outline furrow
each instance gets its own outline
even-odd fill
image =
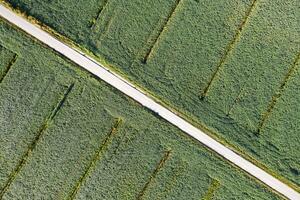
[[[65,93],[63,97],[60,102],[59,102],[55,108],[52,112],[50,116],[48,121],[51,121],[57,114],[64,104],[68,96],[74,87],[75,84],[73,82],[68,88]]]
[[[173,174],[170,178],[165,188],[161,194],[157,195],[158,199],[163,199],[163,197],[167,195],[168,193],[169,195],[176,184],[178,182],[176,182],[178,178],[184,174],[185,170],[185,165],[186,167],[187,163],[183,163],[178,165],[177,166]]]
[[[300,60],[300,52],[296,57],[293,63],[289,69],[287,73],[284,78],[282,83],[278,89],[272,97],[270,102],[269,102],[267,110],[261,115],[262,117],[259,124],[257,129],[257,133],[260,134],[267,120],[270,116],[278,100],[282,95],[286,87],[289,80],[293,74],[297,71],[299,66],[298,64]]]
[[[122,123],[122,119],[120,118],[118,118],[112,127],[111,130],[102,143],[99,148],[95,153],[91,161],[88,165],[86,169],[82,175],[77,182],[68,198],[70,200],[75,198],[82,184],[86,179],[91,172],[92,172],[95,167],[96,163],[101,159],[101,155],[102,155],[106,152],[114,137],[118,131]]]
[[[244,29],[246,25],[249,20],[250,15],[251,15],[256,7],[258,0],[253,0],[253,1],[244,18],[238,28],[233,38],[227,47],[224,54],[216,68],[216,69],[209,80],[207,85],[202,91],[200,95],[201,99],[204,99],[208,94],[210,89],[218,74],[220,70],[224,65],[233,49],[235,48]]]
[[[229,161],[250,174],[276,191],[291,199],[299,199],[299,193],[291,187],[249,161],[240,155],[203,132],[202,131],[171,111],[167,108],[162,106],[146,95],[146,93],[137,89],[125,80],[106,69],[98,63],[86,56],[81,52],[65,45],[64,43],[47,34],[42,30],[27,22],[19,16],[0,5],[0,15],[7,20],[39,40],[68,58],[85,69],[130,97],[140,103],[146,108],[148,108],[156,113],[161,117],[165,119],[189,135],[224,157]]]
[[[212,200],[216,191],[221,185],[219,181],[215,179],[214,178],[210,186],[211,187],[209,187],[207,192],[202,199],[203,200]]]
[[[176,2],[174,6],[171,10],[167,18],[164,20],[163,24],[160,29],[158,33],[155,37],[154,40],[150,35],[150,37],[147,42],[147,43],[151,43],[151,44],[148,50],[143,58],[142,63],[146,64],[148,60],[151,56],[153,53],[154,48],[157,44],[160,38],[163,34],[171,19],[175,16],[176,12],[177,9],[179,5],[182,0],[176,0]]]
[[[159,171],[163,168],[166,162],[170,157],[171,155],[171,151],[169,150],[165,152],[162,158],[150,176],[148,180],[138,195],[137,200],[141,200],[145,194],[145,193],[150,185],[153,181],[157,175]]]
[[[41,138],[46,129],[47,129],[50,122],[55,116],[62,106],[66,99],[68,95],[71,91],[74,85],[75,84],[71,84],[63,97],[59,102],[55,108],[53,109],[51,113],[46,119],[37,132],[35,138],[29,146],[27,150],[22,157],[18,163],[16,167],[13,171],[9,176],[8,180],[5,182],[4,186],[1,190],[0,195],[0,199],[2,199],[4,195],[11,185],[23,167],[26,163],[32,152],[35,148],[37,144]]]
[[[103,32],[100,36],[98,40],[100,42],[109,34],[113,23],[114,23],[115,19],[116,19],[117,13],[114,13],[113,16],[111,16],[105,27],[105,28]]]
[[[8,65],[5,70],[3,74],[2,75],[1,77],[0,75],[0,83],[2,83],[2,82],[10,70],[13,65],[14,65],[18,58],[18,56],[16,53],[13,58]]]
[[[92,31],[94,29],[97,22],[100,18],[103,11],[108,4],[108,0],[106,0],[102,6],[100,8],[98,12],[96,17],[93,19],[91,23],[92,23],[91,26]]]

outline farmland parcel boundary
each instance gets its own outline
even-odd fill
[[[175,15],[180,4],[183,0],[176,0],[175,4],[166,18],[162,24],[158,32],[155,36],[150,35],[150,38],[148,39],[149,43],[151,40],[151,44],[149,48],[143,58],[142,63],[146,64],[148,60],[149,60],[153,53],[155,47],[159,41],[166,29],[168,25],[172,19]],[[152,38],[153,37],[155,38]]]
[[[237,152],[245,158],[253,163],[260,168],[267,172],[295,190],[300,192],[300,187],[288,180],[284,177],[280,175],[252,157],[244,152],[244,150],[228,141],[223,137],[218,135],[212,130],[208,128],[204,125],[198,122],[195,117],[187,114],[183,111],[177,108],[175,109],[173,105],[167,101],[158,97],[151,91],[144,88],[134,81],[120,70],[100,56],[95,54],[84,47],[77,44],[65,36],[60,34],[50,27],[44,24],[38,20],[33,17],[28,15],[17,8],[15,8],[4,0],[0,0],[1,3],[7,8],[11,10],[27,20],[31,23],[37,26],[44,31],[50,34],[55,38],[63,42],[71,47],[80,54],[81,54],[87,57],[95,63],[100,63],[110,72],[111,72],[125,82],[162,105],[191,124],[201,130],[202,130],[212,138],[234,151]],[[43,43],[40,44],[50,47]],[[34,38],[29,34],[30,37]],[[227,114],[230,115],[230,113]]]
[[[172,176],[170,176],[166,186],[163,192],[157,195],[157,198],[160,199],[161,199],[171,191],[172,191],[173,187],[176,185],[176,181],[179,177],[183,175],[186,170],[186,168],[187,162],[180,160],[176,166],[176,167]]]
[[[170,121],[169,117],[170,118],[174,117],[179,120],[182,121],[183,126],[187,125],[188,127],[192,126],[185,121],[181,119],[177,116],[172,113],[172,115],[170,112],[170,111],[162,107],[150,99],[146,97],[146,96],[143,92],[139,91],[140,95],[141,95],[147,99],[145,104],[145,102],[141,104],[151,109],[152,111],[157,112],[155,108],[151,108],[154,106],[150,104],[153,104],[154,104],[159,107],[164,111],[166,111],[165,115],[160,114],[160,116]],[[72,52],[77,54],[77,56],[84,57],[84,60],[89,59],[89,60],[91,63],[90,64],[94,66],[96,64],[98,69],[106,74],[108,73],[114,76],[111,78],[115,79],[117,76],[118,82],[121,81],[123,86],[124,82],[127,84],[128,89],[137,91],[136,88],[117,75],[111,74],[109,70],[105,69],[104,69],[94,61],[89,58],[77,50],[72,49]],[[213,139],[204,134],[200,131],[195,129],[195,127],[190,127],[195,130],[194,131],[198,132],[199,135],[194,134],[196,133],[192,133],[189,135],[200,141],[203,139],[198,139],[202,136],[209,140]],[[217,152],[221,155],[229,160],[233,160],[231,159],[229,159],[223,155],[222,151],[216,151],[216,149],[210,147],[212,146],[217,142],[215,141],[210,141],[214,144],[207,144],[207,141],[203,140],[203,143],[210,148]],[[89,67],[88,67],[87,71],[88,70],[95,74],[97,76],[101,78],[102,75],[101,74],[98,70],[98,72]],[[139,98],[137,97],[133,97],[136,95],[131,94],[127,94],[130,96],[133,98],[134,98],[141,103],[141,101],[137,99]],[[191,132],[191,130],[188,130],[188,131],[183,128],[175,124],[178,127],[186,132]],[[109,82],[106,78],[102,77],[104,81]],[[30,24],[31,28],[35,29],[37,28]],[[109,83],[114,85],[112,86],[119,88],[118,86],[113,86],[117,83],[111,83]],[[226,150],[230,152],[230,153],[234,153],[232,151],[226,148]],[[75,64],[79,60],[74,59]],[[251,174],[247,169],[243,169],[247,172]],[[54,49],[56,49],[55,45],[51,47]],[[253,175],[256,177],[258,177],[256,175],[252,174]],[[68,46],[64,45],[62,46],[66,47]],[[239,166],[241,166],[237,164],[238,163],[234,163],[236,164]],[[51,37],[50,35],[51,39],[55,39]],[[120,90],[122,91],[123,89],[121,88]],[[73,56],[71,55],[66,55],[69,56]],[[169,116],[170,113],[172,116]],[[235,156],[237,155],[234,152]],[[57,41],[55,42],[59,42],[60,43],[61,42]],[[52,46],[48,44],[50,47]],[[221,145],[218,143],[217,141],[218,145]],[[245,161],[247,160],[241,159]],[[253,167],[252,164],[251,164],[252,168]],[[275,182],[278,181],[277,179]],[[292,193],[295,192],[294,190]],[[48,38],[49,36],[49,35],[47,36]],[[148,101],[150,100],[150,103]],[[221,147],[224,148],[224,146]],[[171,120],[172,121],[175,119]]]
[[[2,82],[10,70],[13,65],[14,65],[18,58],[18,55],[16,54],[15,53],[12,59],[6,67],[3,73],[0,77],[0,83],[2,83]]]
[[[208,82],[207,86],[203,89],[200,95],[201,99],[203,100],[208,94],[219,72],[224,65],[226,61],[229,57],[231,53],[234,49],[239,40],[242,33],[249,20],[250,15],[251,15],[256,7],[258,0],[253,0],[252,3],[245,16],[238,28],[233,38],[229,44],[228,45],[223,56],[220,61]]]
[[[201,131],[169,110],[157,103],[146,95],[144,91],[139,91],[136,87],[119,76],[110,72],[95,61],[85,55],[78,50],[74,50],[38,28],[28,22],[4,7],[0,5],[1,14],[5,19],[11,22],[45,44],[57,51],[84,68],[119,90],[126,94],[171,123],[190,135],[191,136],[219,154],[236,165],[282,194],[291,199],[299,199],[300,195],[295,191],[272,176],[243,158],[212,138],[205,134]]]
[[[108,0],[105,0],[104,4],[100,7],[96,17],[93,19],[92,20],[91,30],[93,30],[97,22],[101,17],[103,11],[108,4]]]
[[[74,86],[73,82],[68,88],[62,97],[41,126],[40,127],[36,134],[35,138],[34,139],[31,143],[13,171],[10,174],[8,178],[0,192],[0,199],[2,199],[4,195],[9,189],[12,183],[18,175],[19,173],[25,165],[28,159],[29,158],[36,147],[36,146],[47,129],[49,125],[63,106],[63,105]]]
[[[264,126],[266,122],[270,116],[278,100],[282,95],[292,75],[297,71],[299,66],[298,66],[300,59],[300,53],[298,53],[294,61],[288,70],[288,71],[285,76],[282,83],[281,84],[276,93],[272,96],[271,100],[268,105],[266,112],[261,115],[262,117],[259,124],[257,132],[260,133]]]
[[[67,37],[59,33],[50,27],[33,17],[22,11],[18,8],[15,8],[9,3],[4,0],[0,0],[0,2],[7,8],[11,10],[15,13],[26,19],[31,23],[37,26],[44,31],[50,34],[55,38],[61,41],[69,46],[79,53],[89,58],[95,63],[99,63],[103,66],[110,72],[111,72],[116,76],[123,80],[130,85],[144,94],[150,97],[165,107],[166,107],[174,113],[183,118],[194,126],[200,129],[205,131],[211,137],[223,144],[223,145],[235,150],[241,154],[246,158],[254,163],[258,166],[279,179],[292,187],[296,190],[300,192],[300,188],[293,183],[287,180],[283,177],[270,170],[265,166],[256,160],[252,157],[246,154],[243,149],[242,149],[228,141],[222,136],[218,136],[213,131],[197,121],[194,116],[191,116],[185,113],[184,111],[177,108],[175,109],[173,105],[167,101],[158,97],[151,91],[141,86],[120,70],[100,56],[95,54],[89,50],[84,47],[79,45]],[[114,15],[110,18],[115,18],[115,13]],[[109,25],[105,28],[109,28]],[[41,44],[45,45],[44,43]]]
[[[4,0],[0,0],[0,2],[7,8],[26,19],[31,23],[37,26],[41,29],[51,34],[52,36],[70,46],[76,51],[81,54],[87,57],[97,64],[97,63],[101,63],[107,70],[114,73],[114,75],[125,81],[125,82],[156,101],[162,105],[169,108],[172,112],[183,118],[190,123],[202,130],[203,130],[213,138],[221,143],[226,146],[237,151],[249,160],[250,160],[258,166],[271,174],[300,192],[300,188],[291,182],[290,182],[283,177],[270,170],[265,166],[257,161],[252,157],[244,153],[244,150],[235,145],[232,144],[223,137],[222,136],[218,136],[213,131],[197,121],[194,116],[188,115],[184,111],[177,108],[175,109],[173,105],[167,101],[158,97],[151,91],[141,86],[120,70],[100,56],[95,54],[89,50],[84,47],[79,45],[70,39],[56,31],[42,22],[22,11],[18,8],[15,8],[10,4]],[[111,18],[115,18],[115,14],[111,17]],[[106,28],[109,28],[109,24]]]
[[[75,199],[76,196],[81,186],[88,176],[92,172],[95,167],[97,163],[101,158],[102,156],[109,147],[114,137],[117,133],[122,123],[122,119],[120,118],[119,118],[115,120],[115,122],[112,127],[111,130],[104,140],[101,144],[99,148],[95,153],[93,157],[82,176],[79,179],[74,187],[72,192],[68,198],[70,200]]]
[[[203,198],[201,199],[204,200],[212,200],[214,196],[214,193],[218,190],[221,185],[221,184],[218,180],[214,179],[213,179],[209,187],[207,192]]]
[[[171,155],[171,151],[169,149],[167,152],[166,150],[158,164],[156,166],[154,170],[150,176],[147,182],[146,182],[144,186],[138,195],[137,200],[142,200],[145,194],[145,193],[150,185],[154,180],[159,172],[164,166],[168,159],[170,159]]]

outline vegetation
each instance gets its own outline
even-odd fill
[[[16,61],[17,55],[10,51],[9,51],[4,47],[0,46],[0,57],[1,61],[0,66],[0,83],[1,83],[15,61]]]
[[[195,141],[151,112],[111,87],[82,70],[5,22],[0,19],[0,38],[1,52],[16,52],[17,58],[1,83],[0,92],[0,199],[7,199],[155,199],[159,198],[168,199],[199,199],[203,198],[226,199],[230,197],[237,199],[282,199],[267,188]],[[6,65],[1,60],[1,67]]]
[[[292,94],[290,107],[285,109],[292,112],[280,113],[288,118],[292,115],[298,115],[290,122],[292,126],[286,127],[283,123],[281,128],[269,125],[280,123],[274,113],[276,109],[283,109],[276,103],[285,98],[282,94],[291,87],[290,78],[298,69],[300,47],[300,26],[299,22],[300,12],[297,0],[286,1],[272,0],[224,0],[220,1],[200,0],[134,0],[123,2],[113,0],[103,1],[87,0],[73,1],[69,0],[59,1],[25,0],[6,0],[13,6],[32,16],[91,52],[123,75],[148,91],[192,121],[216,134],[221,140],[235,147],[273,172],[288,179],[299,187],[300,180],[300,165],[299,126],[299,113],[293,108],[299,106],[298,98]]]

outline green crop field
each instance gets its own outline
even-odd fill
[[[7,23],[0,19],[1,72],[0,97],[0,199],[181,199],[258,199],[283,199],[243,172],[227,162],[148,110],[106,84],[87,73]]]
[[[1,46],[0,47],[0,57],[1,61],[0,66],[0,84],[4,78],[12,65],[14,62],[16,58],[14,53],[6,49]]]
[[[7,0],[12,6],[33,17],[92,53],[111,67],[179,112],[188,119],[209,130],[223,141],[238,149],[246,155],[257,161],[275,174],[283,177],[300,187],[300,134],[300,114],[299,109],[300,105],[298,88],[300,77],[299,69],[300,46],[300,13],[299,0],[284,1],[280,0],[223,0],[219,1],[201,0],[135,0],[127,1],[105,0],[101,1],[91,0],[77,1]]]

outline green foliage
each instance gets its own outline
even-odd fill
[[[156,194],[165,199],[200,199],[207,193],[212,177],[222,183],[213,198],[218,199],[227,199],[231,197],[238,199],[281,199],[281,198],[218,156],[190,138],[180,131],[111,87],[101,81],[95,79],[85,72],[61,57],[51,50],[39,44],[16,29],[0,20],[0,44],[15,52],[19,57],[0,86],[0,186],[2,194],[2,199],[65,199],[72,196],[78,199],[134,199],[144,190],[143,199],[155,199]],[[14,176],[7,188],[3,188],[11,176]],[[23,158],[22,165],[18,164]]]
[[[16,58],[16,54],[8,50],[4,47],[0,46],[0,61],[1,59],[0,68],[0,83],[2,82],[4,78],[7,74],[9,70],[14,63]]]
[[[273,109],[280,109],[275,105],[282,92],[281,85],[284,83],[288,89],[290,82],[285,83],[294,60],[300,50],[300,26],[299,22],[300,12],[297,0],[285,1],[241,0],[223,0],[219,1],[203,0],[199,1],[189,0],[142,0],[120,1],[114,0],[104,1],[82,0],[78,1],[64,0],[63,3],[59,1],[27,0],[6,0],[14,6],[31,15],[65,36],[77,43],[111,65],[128,78],[154,95],[203,127],[206,127],[228,143],[242,151],[274,172],[288,179],[299,186],[300,176],[293,172],[300,170],[297,166],[300,160],[299,141],[300,137],[297,125],[300,118],[298,113],[290,107],[286,109],[298,116],[292,122],[292,130],[285,131],[286,126],[264,129],[271,120],[275,122],[280,119],[272,115]],[[296,106],[300,106],[300,102],[295,100]],[[283,143],[282,135],[287,135]],[[278,161],[286,163],[282,165],[278,165]],[[292,96],[293,101],[299,97]],[[284,114],[287,118],[290,113]],[[289,131],[291,135],[285,134]]]
[[[211,184],[206,194],[205,195],[202,199],[203,200],[212,200],[214,197],[216,191],[220,186],[221,185],[219,181],[214,179],[215,180],[212,180]]]

